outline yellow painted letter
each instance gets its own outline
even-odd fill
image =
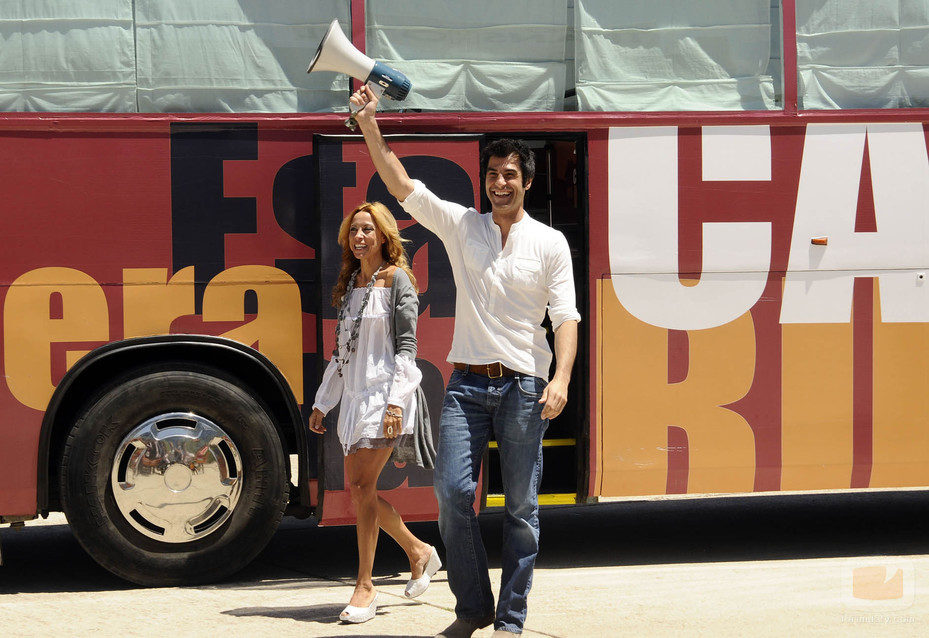
[[[203,321],[244,321],[244,299],[247,291],[252,290],[257,297],[257,315],[252,321],[221,335],[248,345],[257,344],[257,348],[275,364],[290,384],[298,403],[303,402],[303,361],[301,297],[297,284],[287,273],[269,266],[250,265],[230,268],[217,275],[206,288],[203,301]]]
[[[194,266],[189,266],[177,272],[168,281],[166,268],[128,268],[123,270],[124,328],[124,338],[169,334],[172,322],[179,317],[195,313],[194,296]]]
[[[678,383],[668,383],[668,331],[645,323],[631,316],[617,301],[609,281],[601,282],[603,333],[612,336],[602,341],[602,435],[603,475],[602,496],[662,494],[666,492],[668,472],[668,428],[673,425],[684,429],[688,437],[688,493],[749,492],[753,490],[755,471],[755,445],[753,432],[743,417],[723,406],[739,400],[748,392],[754,379],[755,343],[753,320],[749,312],[725,325],[709,329],[688,331],[689,365],[686,378]]]
[[[83,272],[69,268],[47,267],[25,273],[12,283],[6,298],[4,310],[4,359],[8,385],[15,398],[27,406],[44,411],[55,389],[51,372],[51,343],[108,341],[109,337],[108,305],[102,288],[96,281]],[[50,310],[52,295],[60,294],[61,316],[53,318]],[[67,359],[69,365],[78,359],[71,351]]]

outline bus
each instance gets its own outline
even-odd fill
[[[443,243],[404,213],[376,174],[362,138],[344,127],[349,79],[303,72],[326,26],[338,17],[356,48],[405,72],[414,83],[408,102],[392,104],[378,120],[408,171],[443,198],[482,208],[479,149],[499,136],[523,139],[535,150],[538,168],[526,212],[563,232],[570,243],[582,323],[569,403],[545,434],[542,505],[693,495],[924,488],[929,484],[929,127],[929,61],[920,59],[929,12],[902,15],[897,2],[842,13],[836,0],[614,3],[586,0],[540,2],[529,17],[516,6],[483,16],[489,3],[424,3],[414,16],[399,0],[217,3],[209,9],[167,0],[97,0],[75,7],[46,3],[0,22],[0,56],[14,60],[0,76],[0,154],[3,158],[0,286],[0,522],[17,526],[61,510],[86,552],[114,574],[147,586],[222,579],[247,564],[267,544],[283,515],[316,518],[321,526],[351,524],[354,518],[335,427],[323,437],[309,436],[305,421],[334,337],[335,310],[327,302],[341,259],[335,239],[343,215],[363,200],[383,201],[398,218],[420,287],[419,364],[431,414],[440,414],[454,317],[454,285]],[[431,470],[389,463],[378,486],[408,521],[436,519]],[[497,450],[489,444],[475,508],[488,511],[504,506]],[[446,51],[477,44],[500,56],[468,54]]]

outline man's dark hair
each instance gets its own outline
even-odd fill
[[[523,178],[523,185],[534,178],[535,168],[535,160],[533,152],[526,144],[519,140],[508,138],[503,138],[492,141],[481,150],[480,162],[481,180],[485,179],[490,157],[500,157],[507,158],[513,155],[517,156]]]

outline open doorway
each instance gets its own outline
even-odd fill
[[[525,209],[533,218],[562,232],[567,239],[571,250],[578,310],[583,318],[579,326],[578,350],[569,390],[568,402],[560,415],[551,421],[543,441],[543,476],[538,498],[541,504],[571,504],[585,501],[587,487],[589,426],[587,404],[588,373],[587,322],[585,316],[588,305],[588,267],[586,161],[586,142],[583,135],[566,134],[562,135],[489,135],[483,140],[484,144],[500,137],[516,137],[528,144],[535,154],[536,171],[532,186],[526,193]],[[504,501],[497,443],[492,440],[485,465],[485,506],[490,508],[503,506]],[[543,325],[546,329],[550,348],[554,351],[552,327],[547,317]],[[491,210],[486,196],[482,195],[482,210]]]

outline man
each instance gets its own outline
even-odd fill
[[[514,140],[497,140],[486,147],[481,158],[482,178],[492,209],[490,216],[438,198],[417,180],[412,180],[381,134],[375,118],[377,97],[365,86],[350,98],[375,167],[388,189],[410,215],[442,239],[450,259],[457,289],[454,337],[448,359],[454,366],[443,405],[434,483],[439,505],[439,528],[446,547],[449,585],[457,599],[456,620],[438,636],[467,636],[493,622],[496,637],[522,633],[534,564],[539,545],[538,492],[542,468],[542,439],[549,420],[563,411],[576,350],[578,320],[569,248],[563,234],[531,218],[523,208],[525,193],[532,185],[535,158],[525,145]],[[492,433],[499,445],[505,501],[504,537],[501,589],[495,615],[487,559],[473,507],[481,460]],[[541,324],[547,307],[555,333],[556,369],[551,381],[546,383],[552,357]]]

